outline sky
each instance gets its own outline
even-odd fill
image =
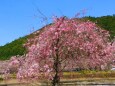
[[[73,16],[74,18],[77,13],[81,13],[81,16],[92,16],[97,17],[102,16],[111,15],[115,14],[115,0],[0,0],[0,46],[2,46],[6,44],[7,43],[9,43],[14,40],[29,34],[39,29],[45,25],[51,22],[53,16],[58,16],[58,17],[62,16],[66,16],[72,18]]]

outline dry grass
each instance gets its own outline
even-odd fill
[[[82,71],[80,72],[65,72],[63,73],[63,77],[61,78],[65,79],[69,79],[82,78],[115,78],[115,72],[113,71]]]
[[[74,81],[75,80],[92,80],[105,79],[111,79],[115,80],[115,71],[83,71],[79,72],[63,72],[63,77],[61,77],[61,81],[66,80],[70,80],[68,81],[72,80]],[[3,79],[0,75],[1,80],[0,78],[0,84],[6,83],[10,84],[11,83],[21,83],[16,79],[16,75],[14,74],[12,74],[11,77],[11,79],[7,80],[3,80]]]

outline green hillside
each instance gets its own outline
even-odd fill
[[[0,60],[4,60],[8,59],[12,56],[17,55],[22,55],[26,53],[26,50],[23,46],[24,42],[25,44],[27,40],[27,38],[30,38],[34,36],[34,34],[30,34],[30,35],[22,37],[20,37],[20,38],[15,40],[10,43],[7,44],[3,46],[0,46]],[[84,17],[84,19],[89,20],[94,22],[99,26],[102,28],[107,30],[110,31],[110,32],[112,39],[115,35],[115,15],[111,15],[113,16],[109,16],[95,17],[89,17],[91,16],[87,17]],[[44,27],[39,30],[42,31],[42,30]],[[38,32],[37,36],[39,34]]]
[[[27,36],[23,37],[22,37],[13,41],[12,42],[7,44],[3,46],[0,46],[0,60],[4,60],[8,59],[12,56],[18,55],[22,55],[26,53],[26,49],[23,47],[23,45],[26,41],[27,40]]]
[[[86,18],[86,19],[90,19],[89,20],[94,22],[99,26],[102,28],[107,30],[110,31],[110,32],[112,39],[115,35],[115,15],[110,16],[108,15],[109,16],[96,17],[89,17],[91,16],[87,17]]]

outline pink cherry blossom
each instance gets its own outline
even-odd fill
[[[39,35],[34,38],[29,39],[27,45],[28,51],[29,51],[25,57],[25,59],[23,65],[20,66],[17,74],[18,78],[22,78],[20,79],[27,78],[34,78],[41,79],[40,74],[44,75],[44,79],[45,78],[52,80],[52,86],[54,86],[59,83],[63,70],[72,70],[73,68],[90,69],[96,69],[101,70],[101,67],[112,62],[112,60],[115,60],[115,44],[114,42],[111,46],[111,43],[109,39],[109,35],[108,31],[104,30],[103,30],[96,25],[96,24],[89,21],[84,21],[77,19],[70,19],[63,17],[59,17],[61,18],[55,18],[55,20],[53,24],[48,28],[45,28]],[[15,65],[17,63],[19,63],[15,61]]]

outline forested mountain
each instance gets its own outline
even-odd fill
[[[12,56],[18,55],[22,55],[26,53],[26,50],[23,46],[23,45],[26,41],[27,40],[27,36],[23,37],[19,37],[21,38],[15,40],[10,43],[5,44],[7,45],[1,46],[0,47],[0,60],[4,60],[8,59]]]
[[[109,31],[110,31],[111,37],[114,37],[115,35],[115,14],[111,16],[110,15],[106,16],[98,17],[92,17],[90,16],[85,18],[88,19],[89,19],[89,20],[94,22],[103,29],[105,29]]]
[[[31,34],[23,37],[19,37],[21,38],[15,40],[10,43],[5,44],[7,45],[1,46],[0,47],[0,60],[4,60],[8,59],[12,56],[18,55],[22,55],[26,53],[26,50],[23,46],[24,42],[25,44],[27,40],[27,38],[30,38],[34,36],[35,35]],[[115,15],[110,16],[110,15],[106,16],[98,17],[94,17],[88,16],[90,17],[84,17],[84,19],[89,20],[94,22],[103,29],[105,29],[109,31],[110,31],[110,32],[112,39],[115,35]],[[43,28],[40,29],[40,30],[41,31]]]

